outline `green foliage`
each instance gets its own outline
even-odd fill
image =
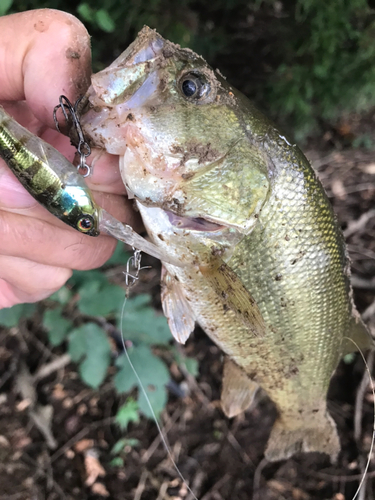
[[[0,16],[7,14],[11,8],[13,3],[13,0],[0,0]]]
[[[66,348],[73,362],[77,363],[81,379],[90,387],[96,389],[102,384],[115,357],[111,355],[111,345],[109,340],[108,331],[115,330],[117,335],[121,332],[126,342],[131,344],[129,351],[130,358],[139,378],[135,375],[125,354],[120,355],[114,363],[117,370],[113,380],[118,394],[128,393],[136,388],[137,398],[128,397],[126,401],[119,409],[115,420],[124,431],[130,422],[138,423],[140,413],[149,418],[154,418],[142,388],[142,384],[156,416],[159,416],[167,401],[166,385],[170,378],[169,370],[164,360],[153,352],[153,346],[158,346],[157,350],[185,366],[187,370],[195,376],[199,370],[196,360],[184,357],[179,351],[170,345],[171,336],[167,322],[163,315],[152,308],[150,295],[142,294],[125,301],[125,289],[108,281],[106,273],[113,274],[112,266],[125,265],[130,257],[123,249],[123,245],[119,242],[112,257],[101,270],[81,272],[75,271],[68,284],[55,293],[38,308],[42,315],[42,324],[47,333],[49,342],[54,347]],[[0,310],[0,326],[15,327],[20,320],[32,317],[36,310],[36,305],[26,304]],[[113,466],[123,459],[115,457]],[[126,442],[126,446],[133,446],[137,443]]]
[[[98,388],[105,378],[110,362],[110,356],[111,350],[107,335],[96,323],[87,323],[82,326],[72,331],[69,336],[69,346],[68,351],[73,361],[79,362],[79,370],[82,380],[88,385],[93,388]]]
[[[125,320],[122,320],[122,304],[118,311],[118,328],[122,330],[126,339],[139,343],[152,344],[166,344],[170,341],[171,335],[166,318],[161,314],[156,312],[150,305],[150,296],[143,294],[128,300],[125,307]]]
[[[73,325],[72,321],[62,316],[62,308],[61,306],[54,309],[46,310],[43,317],[43,324],[44,328],[48,331],[48,335],[49,341],[53,346],[58,346],[62,344],[66,338]]]
[[[341,114],[365,109],[375,103],[375,16],[368,0],[285,0],[281,2],[277,0],[213,0],[207,3],[190,0],[140,0],[136,1],[98,0],[78,3],[71,0],[21,0],[17,2],[3,0],[0,4],[0,14],[46,7],[67,11],[80,18],[86,25],[92,37],[93,65],[95,71],[103,68],[115,59],[129,44],[145,24],[156,29],[164,36],[174,42],[191,48],[204,56],[207,60],[227,73],[223,60],[229,60],[227,76],[259,104],[278,122],[287,126],[298,140],[318,129],[321,121],[335,121]],[[255,29],[247,22],[252,18]]]
[[[291,124],[294,129],[294,134],[297,139],[305,138],[306,134],[317,129],[320,120],[333,121],[344,112],[365,110],[368,106],[375,104],[375,45],[374,41],[375,27],[374,13],[369,6],[367,0],[338,0],[334,1],[318,0],[296,0],[286,7],[291,16],[284,26],[285,39],[279,48],[275,47],[281,62],[276,68],[276,73],[269,79],[264,95],[278,119]]]
[[[13,306],[12,308],[5,308],[0,310],[0,325],[8,328],[12,327],[17,326],[20,320],[28,318],[33,315],[35,309],[35,305],[31,304],[21,304]]]
[[[138,408],[139,410],[138,404],[134,399],[130,397],[119,409],[116,415],[116,422],[120,427],[121,429],[126,430],[128,425],[130,422],[137,423],[139,422],[139,415]]]
[[[147,400],[147,397],[155,414],[158,417],[165,406],[167,399],[166,385],[170,378],[169,372],[165,364],[161,359],[154,355],[149,346],[141,344],[128,350],[129,357],[134,368],[133,370],[125,353],[116,360],[116,365],[119,369],[114,380],[115,386],[118,392],[127,392],[136,387],[138,388],[138,403],[140,411],[147,417],[152,418],[153,416],[150,406]],[[138,376],[135,375],[134,370]]]
[[[128,450],[139,445],[139,440],[135,439],[120,438],[113,447],[110,453],[115,456],[110,462],[111,467],[123,467],[124,463],[124,458],[123,458],[126,454],[127,450]]]

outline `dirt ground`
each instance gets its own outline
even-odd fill
[[[62,350],[46,348],[45,334],[35,321],[22,323],[19,328],[0,330],[0,500],[94,500],[103,498],[131,500],[189,500],[193,498],[168,458],[154,423],[143,418],[139,425],[132,424],[124,437],[114,423],[114,415],[120,402],[109,382],[96,391],[88,389],[80,380],[73,365],[66,365]],[[272,404],[266,397],[259,396],[253,407],[244,414],[231,420],[225,418],[219,406],[222,364],[220,350],[198,329],[184,348],[187,354],[199,360],[200,373],[196,380],[185,376],[175,364],[170,365],[172,379],[178,384],[184,383],[188,395],[182,398],[171,392],[167,408],[162,417],[162,426],[173,457],[186,481],[200,500],[336,500],[353,499],[364,471],[374,425],[374,400],[368,381],[361,382],[365,373],[363,360],[360,355],[341,363],[332,379],[329,395],[329,409],[337,424],[343,449],[336,465],[331,465],[326,457],[316,454],[307,454],[271,464],[264,461],[263,454],[269,433],[276,414]],[[347,238],[352,261],[353,281],[356,304],[375,335],[375,164],[373,150],[348,148],[354,137],[367,137],[374,128],[374,116],[353,117],[325,133],[323,137],[308,145],[306,152],[316,169],[330,197]],[[27,391],[30,374],[34,375],[51,362],[60,363],[60,368],[45,376],[40,375],[36,388],[40,409],[54,410],[51,430],[43,424],[43,411],[30,413],[24,391],[20,396],[20,384]],[[123,466],[114,466],[110,450],[121,437],[139,440],[139,446],[125,446]],[[372,455],[360,498],[370,500],[375,498],[375,463]],[[140,284],[139,290],[158,294],[158,273],[154,266],[152,279]]]

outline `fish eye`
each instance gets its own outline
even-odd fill
[[[77,226],[78,230],[82,232],[83,233],[87,233],[93,228],[94,224],[94,223],[93,219],[89,216],[87,216],[87,215],[78,220]]]
[[[199,74],[191,73],[187,73],[180,78],[179,84],[180,90],[184,96],[190,99],[195,99],[197,100],[208,94],[210,90],[210,87],[203,75]]]

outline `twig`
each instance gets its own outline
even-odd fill
[[[367,280],[356,275],[352,275],[351,278],[351,283],[354,289],[355,288],[367,290],[375,290],[375,279]]]
[[[93,423],[92,423],[80,431],[57,450],[51,457],[51,463],[58,459],[62,455],[69,449],[78,441],[82,439],[85,436],[92,430],[96,428],[112,424],[116,422],[116,417],[108,417],[104,419]]]
[[[225,474],[220,480],[213,485],[201,499],[202,500],[209,500],[210,495],[215,492],[218,492],[221,488],[231,477],[229,474]]]
[[[369,381],[369,372],[371,373],[373,367],[374,359],[374,353],[375,352],[371,351],[368,356],[367,362],[368,368],[364,373],[361,382],[357,391],[355,405],[354,428],[354,437],[357,443],[359,443],[361,437],[362,429],[362,417],[363,403],[364,395],[368,387]]]
[[[205,474],[202,470],[198,470],[198,471],[194,478],[192,482],[191,489],[191,490],[185,500],[193,500],[198,496],[199,496],[202,485],[206,477],[206,472]]]
[[[269,463],[269,461],[265,458],[264,457],[258,465],[255,471],[253,481],[253,500],[261,500],[259,495],[260,485],[263,470]]]
[[[359,218],[359,219],[352,221],[350,221],[347,228],[344,232],[345,239],[346,238],[359,231],[364,227],[365,227],[367,223],[371,218],[375,217],[375,209],[372,209],[367,212],[362,214]]]
[[[156,450],[160,444],[162,440],[162,436],[158,432],[158,434],[147,450],[146,450],[141,459],[142,463],[147,463]],[[172,428],[175,423],[179,417],[181,413],[181,409],[177,408],[170,419],[169,418],[167,423],[162,429],[163,436],[166,440],[168,433]]]
[[[166,481],[162,483],[159,490],[158,496],[156,500],[165,500],[165,496],[170,482]]]
[[[149,472],[146,470],[144,470],[141,475],[140,479],[135,492],[134,500],[141,500],[141,497],[145,488],[146,482],[149,475]]]
[[[374,351],[370,351],[367,360],[367,365],[361,382],[356,395],[354,424],[354,437],[359,447],[360,445],[360,440],[362,432],[362,415],[364,395],[368,387],[374,362]],[[358,493],[358,500],[365,500],[367,481],[368,477],[365,476],[368,465],[366,467],[366,461],[361,455],[359,460],[362,477]],[[370,453],[372,451],[370,447]]]
[[[366,321],[372,318],[375,314],[375,299],[366,309],[361,315],[363,320]]]
[[[63,368],[71,362],[71,358],[69,354],[65,354],[58,357],[52,361],[41,366],[38,370],[33,377],[34,381],[37,382],[42,379],[47,377],[53,373]]]

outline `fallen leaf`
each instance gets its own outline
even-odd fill
[[[85,453],[84,463],[87,476],[85,484],[90,487],[95,483],[98,477],[102,477],[106,475],[105,470],[100,463],[97,456],[97,452],[94,450],[90,450]]]
[[[67,397],[68,394],[67,393],[64,389],[63,385],[61,384],[56,384],[54,387],[52,394],[52,397],[57,400],[61,400]]]
[[[19,402],[16,406],[17,411],[19,411],[21,412],[28,408],[32,403],[33,402],[29,399],[23,399],[23,400]]]
[[[75,444],[74,448],[77,453],[81,453],[89,449],[92,449],[94,445],[94,440],[92,439],[82,439]]]
[[[345,188],[341,179],[334,179],[331,186],[332,192],[336,198],[343,199],[346,197],[346,193]]]
[[[371,163],[371,164],[366,165],[362,167],[361,168],[362,171],[369,174],[375,175],[375,163]]]
[[[92,493],[103,497],[107,497],[110,495],[105,486],[101,483],[94,483],[91,487],[91,489]]]

